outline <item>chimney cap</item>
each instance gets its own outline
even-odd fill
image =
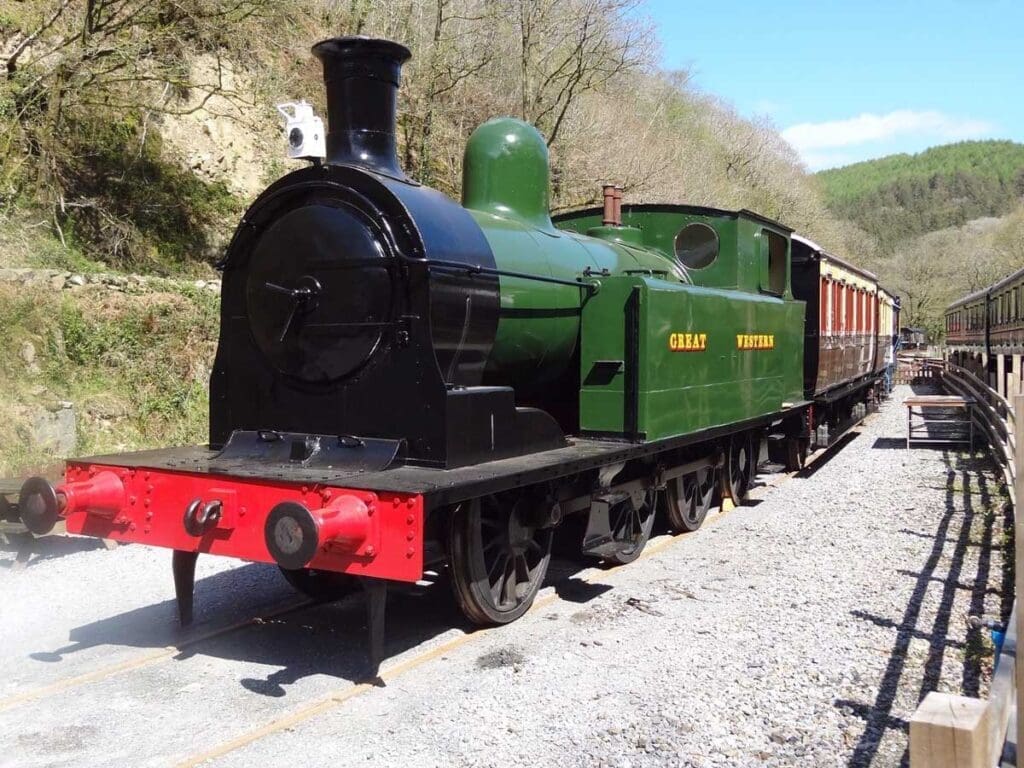
[[[411,51],[403,45],[393,41],[363,36],[340,36],[323,40],[312,46],[312,54],[322,60],[329,57],[348,56],[354,54],[361,56],[377,56],[394,61],[399,64],[403,64],[412,57]]]

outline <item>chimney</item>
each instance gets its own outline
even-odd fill
[[[616,185],[614,188],[614,217],[616,226],[622,226],[622,211],[623,187]]]
[[[615,215],[615,205],[614,201],[615,191],[615,186],[610,184],[606,184],[602,186],[603,198],[603,205],[604,203],[602,225],[609,226],[616,224]]]
[[[358,36],[328,38],[313,46],[312,53],[322,62],[327,95],[328,129],[326,139],[327,163],[359,166],[385,175],[404,180],[405,176],[398,163],[396,141],[396,109],[401,67],[412,55],[407,48],[395,42]]]

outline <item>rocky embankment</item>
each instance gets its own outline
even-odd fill
[[[106,273],[79,273],[55,269],[33,268],[0,268],[0,282],[18,284],[38,288],[49,288],[53,290],[71,290],[87,287],[98,287],[120,292],[139,293],[151,291],[179,290],[184,287],[190,286],[196,289],[219,293],[221,285],[220,279],[206,280],[192,280],[128,274]]]

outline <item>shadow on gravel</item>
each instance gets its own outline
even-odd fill
[[[70,644],[52,650],[30,653],[29,657],[37,661],[56,663],[62,661],[64,657],[97,646],[106,645],[145,648],[162,648],[189,643],[214,629],[210,626],[221,617],[214,611],[228,603],[235,609],[230,619],[238,620],[239,614],[251,616],[267,608],[267,600],[281,595],[268,594],[267,586],[281,579],[281,594],[293,594],[273,568],[259,564],[249,564],[197,580],[196,586],[196,605],[197,623],[186,629],[179,627],[176,602],[172,599],[138,608],[72,629],[69,634]],[[130,584],[110,585],[117,590],[129,590]],[[170,564],[168,559],[168,585],[171,581]]]
[[[39,562],[72,554],[104,548],[105,546],[102,540],[94,538],[71,536],[56,536],[34,537],[29,533],[14,533],[4,532],[0,539],[0,553],[11,553],[10,558],[0,556],[0,568],[31,567]]]
[[[250,564],[202,578],[196,582],[195,606],[199,622],[185,630],[178,628],[176,601],[166,600],[77,627],[70,632],[70,643],[54,650],[42,650],[29,655],[36,661],[58,663],[68,656],[100,645],[158,649],[179,647],[173,660],[183,662],[193,657],[216,658],[269,667],[274,669],[264,678],[251,677],[240,680],[240,686],[255,694],[271,697],[287,696],[287,687],[304,678],[323,675],[359,683],[367,679],[368,634],[366,604],[360,589],[334,603],[302,604],[303,598],[286,585],[273,566]],[[449,583],[443,578],[425,589],[395,585],[388,596],[385,660],[455,629],[468,633],[474,630],[457,609]],[[583,581],[577,574],[594,566],[593,560],[552,558],[546,582],[564,600],[583,605],[612,589],[610,585]],[[287,600],[267,606],[282,595],[294,596],[295,610],[273,611],[288,604]],[[225,601],[233,612],[225,617]],[[272,615],[259,619],[261,611]]]
[[[795,473],[795,477],[802,479],[806,479],[811,477],[823,467],[845,447],[862,433],[858,430],[854,429],[847,432],[834,443],[828,447],[818,456],[814,459],[814,463]]]
[[[874,449],[896,449],[907,450],[906,439],[903,438],[879,437],[875,441],[871,447]]]
[[[914,579],[914,588],[902,618],[895,620],[856,610],[851,615],[876,625],[896,629],[897,635],[874,702],[835,700],[836,707],[864,719],[865,727],[848,765],[852,768],[871,767],[887,730],[909,731],[908,720],[891,714],[895,703],[904,711],[911,712],[928,693],[938,688],[947,647],[962,651],[961,694],[977,697],[982,673],[989,670],[992,660],[983,629],[967,629],[963,643],[949,638],[952,607],[958,591],[970,591],[970,615],[984,615],[986,594],[1000,592],[1000,619],[1005,623],[1012,603],[1012,574],[1004,567],[998,591],[989,587],[993,550],[1006,549],[1006,532],[1013,523],[1004,509],[996,511],[989,479],[980,470],[991,468],[990,459],[959,456],[943,451],[946,466],[945,507],[933,534],[905,529],[900,533],[931,539],[933,546],[919,571],[900,569],[897,573]],[[939,590],[937,611],[930,627],[920,626],[922,605],[930,586]],[[927,641],[928,649],[922,666],[907,669],[907,656],[913,639]],[[977,548],[977,566],[973,573],[964,573],[964,555]],[[1002,515],[1003,540],[995,541],[997,516]],[[908,753],[903,753],[901,765],[909,765]],[[935,573],[948,562],[948,573]],[[1012,562],[1012,555],[1004,552],[1004,562]]]

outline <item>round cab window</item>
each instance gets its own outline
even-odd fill
[[[701,269],[710,265],[718,255],[719,247],[718,235],[714,229],[704,223],[692,223],[687,225],[679,231],[675,238],[674,246],[677,259],[686,267],[692,269]]]

